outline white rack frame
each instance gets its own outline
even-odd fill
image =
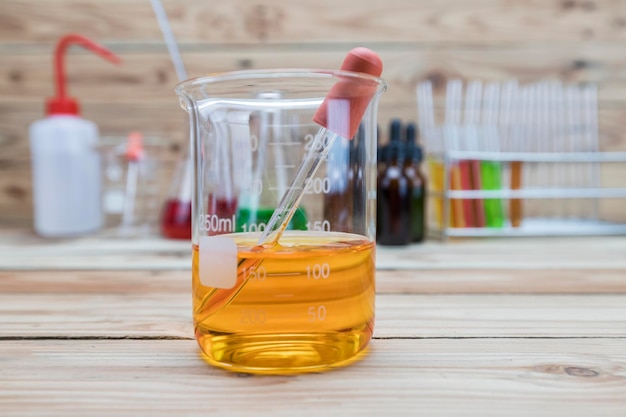
[[[443,177],[444,191],[439,192],[429,189],[428,194],[429,198],[443,199],[442,227],[429,218],[428,225],[429,235],[445,240],[452,237],[545,236],[580,236],[603,235],[626,235],[626,224],[584,219],[561,219],[557,218],[545,219],[531,217],[524,219],[519,227],[508,225],[498,228],[484,227],[480,228],[470,227],[459,228],[450,226],[450,199],[598,199],[626,199],[626,187],[615,188],[601,187],[571,188],[524,188],[517,190],[505,188],[498,190],[451,190],[450,185],[450,171],[455,161],[472,160],[495,162],[548,163],[626,163],[626,152],[565,152],[561,153],[515,152],[448,151],[441,153],[429,153],[429,157],[443,163],[444,168]]]

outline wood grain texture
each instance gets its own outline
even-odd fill
[[[415,101],[415,86],[418,81],[428,78],[434,81],[437,93],[442,95],[446,78],[497,80],[518,79],[523,83],[546,79],[560,79],[566,82],[593,82],[599,84],[600,105],[624,103],[626,57],[622,54],[622,44],[617,42],[598,43],[572,42],[557,45],[545,44],[524,44],[501,47],[472,48],[455,45],[436,47],[425,45],[384,44],[371,46],[380,54],[384,64],[383,76],[390,86],[387,96],[397,97],[394,101],[406,103]],[[170,60],[165,50],[126,51],[120,48],[121,65],[115,66],[81,50],[70,50],[67,59],[67,71],[70,92],[80,98],[127,102],[140,102],[159,99],[177,102],[173,90],[177,80]],[[246,69],[287,68],[338,68],[350,46],[331,47],[317,44],[306,48],[296,48],[285,46],[240,46],[183,52],[182,56],[190,78],[210,73]],[[52,60],[54,43],[50,42],[46,53],[0,53],[0,84],[3,99],[15,101],[43,98],[53,93]]]
[[[626,241],[623,237],[588,238],[461,240],[444,244],[429,243],[401,248],[379,248],[377,255],[378,286],[375,334],[366,357],[351,366],[326,373],[285,377],[260,377],[226,372],[208,365],[201,359],[191,325],[189,243],[158,239],[130,240],[96,237],[67,240],[45,240],[19,230],[0,233],[0,415],[38,416],[51,414],[68,416],[183,415],[318,415],[365,416],[426,414],[430,416],[526,416],[530,415],[617,416],[626,413],[626,260],[623,256]],[[12,262],[31,264],[29,269],[11,269]],[[91,262],[93,267],[76,271],[77,262]],[[188,266],[175,267],[177,257]],[[54,257],[58,268],[49,269]]]
[[[519,269],[514,266],[509,269],[483,268],[479,270],[452,266],[443,270],[416,265],[414,269],[379,269],[376,274],[376,285],[378,294],[438,294],[442,295],[495,294],[626,294],[626,282],[623,271],[618,267],[601,269],[571,267],[562,269],[537,266],[533,269]],[[146,256],[134,256],[132,264],[127,262],[127,266],[111,267],[105,272],[101,270],[74,269],[71,274],[56,268],[44,271],[24,268],[10,272],[0,272],[0,289],[8,294],[24,294],[33,286],[42,293],[55,294],[66,292],[69,285],[72,294],[90,296],[99,291],[107,293],[134,295],[155,288],[160,291],[187,292],[190,278],[190,260],[187,256],[162,254],[160,258],[170,259],[167,263],[154,261]],[[92,261],[92,269],[102,268],[103,262]],[[123,262],[122,258],[110,258],[109,265]],[[62,287],[57,284],[61,281],[70,282]],[[29,279],[24,279],[22,273],[27,271]],[[69,262],[67,269],[77,266]],[[112,282],[110,276],[121,277]],[[127,285],[138,280],[141,284]]]
[[[423,244],[394,247],[377,246],[376,265],[378,270],[393,273],[405,271],[446,271],[471,273],[506,271],[523,282],[529,274],[566,274],[570,271],[581,274],[588,270],[588,275],[577,275],[589,279],[587,292],[603,292],[593,286],[594,271],[610,273],[626,268],[626,244],[623,237],[565,237],[561,238],[487,239],[482,240],[460,239],[444,243],[430,241]],[[0,271],[45,271],[52,276],[62,277],[65,270],[88,271],[189,271],[191,260],[191,250],[189,241],[168,240],[157,236],[153,237],[126,239],[104,234],[71,239],[46,239],[15,228],[12,233],[3,231],[4,238],[0,240]],[[618,282],[612,291],[621,291]]]
[[[626,413],[626,360],[624,339],[534,339],[486,339],[374,340],[367,356],[352,366],[326,373],[285,377],[258,377],[229,373],[208,366],[199,357],[194,340],[82,340],[0,341],[0,358],[4,366],[0,379],[0,402],[6,415],[37,416],[47,413],[68,416],[149,415],[153,416],[192,415],[266,416],[318,415],[343,416],[414,416],[416,412],[431,416],[528,416],[532,415],[617,416]]]
[[[144,105],[126,103],[82,101],[82,113],[84,117],[97,123],[102,135],[124,136],[130,131],[139,130],[162,139],[162,144],[168,151],[159,156],[164,160],[177,160],[187,148],[188,132],[186,114],[173,101],[154,101]],[[13,168],[15,162],[30,162],[30,149],[28,141],[28,125],[42,117],[43,108],[40,101],[0,103],[0,169]],[[623,127],[623,122],[626,118],[626,107],[624,108],[608,108],[600,111],[599,118],[601,149],[605,151],[626,151],[626,132]],[[378,116],[383,142],[387,141],[388,120],[397,117],[407,121],[417,121],[417,107],[415,103],[400,104],[391,102],[380,107]]]
[[[496,240],[418,245],[401,248],[377,248],[377,313],[376,336],[381,338],[516,337],[626,337],[626,260],[623,256],[626,243],[623,238]],[[188,243],[155,239],[133,241],[105,238],[50,241],[18,233],[19,238],[5,238],[0,265],[0,337],[41,338],[59,337],[74,338],[192,338],[190,288],[190,251]]]
[[[377,306],[375,338],[422,338],[491,337],[514,338],[626,337],[626,295],[545,295],[541,297],[534,295],[448,295],[378,294],[376,301]],[[0,338],[193,338],[189,279],[185,279],[176,292],[168,292],[147,284],[143,289],[144,280],[135,280],[132,284],[142,286],[140,291],[123,292],[126,286],[120,283],[114,293],[106,293],[97,282],[92,282],[90,291],[85,284],[81,293],[72,293],[71,287],[62,286],[52,293],[0,294],[0,314],[3,318],[0,330]],[[124,275],[111,273],[111,277]],[[327,317],[332,320],[332,311]]]
[[[437,1],[373,0],[365,4],[358,0],[335,1],[321,0],[316,2],[269,0],[259,3],[238,0],[226,2],[163,1],[180,42],[204,42],[221,44],[264,43],[308,44],[322,42],[420,42],[490,44],[536,41],[541,42],[595,39],[600,40],[626,40],[626,12],[623,0],[568,1],[556,0],[541,1],[477,0],[462,2],[454,0]],[[46,42],[64,31],[79,31],[104,40],[126,40],[159,41],[161,37],[148,2],[115,0],[95,2],[84,0],[54,0],[43,3],[33,0],[5,0],[2,4],[0,37],[12,42]]]

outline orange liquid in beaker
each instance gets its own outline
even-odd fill
[[[251,234],[230,235],[238,244],[238,274],[236,287],[226,290],[204,286],[200,281],[197,245],[193,251],[193,313],[196,337],[207,361],[221,367],[242,372],[280,374],[321,371],[348,364],[359,358],[371,339],[374,322],[375,272],[375,244],[361,236],[343,233],[321,233],[286,231],[276,246],[262,249],[255,247],[258,237]]]

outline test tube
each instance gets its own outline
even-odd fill
[[[517,129],[514,130],[514,137],[512,147],[512,152],[521,152],[526,148],[522,142],[526,140],[527,136],[531,130],[530,123],[530,109],[532,105],[531,97],[532,97],[531,91],[528,86],[521,88],[520,100],[516,101],[516,113],[518,118]],[[523,213],[522,200],[518,198],[512,198],[509,203],[509,216],[512,227],[516,228],[521,226]],[[521,160],[511,161],[510,185],[510,189],[514,191],[522,189],[522,184],[523,164]]]
[[[497,124],[498,116],[498,110],[500,106],[500,85],[497,83],[490,83],[486,85],[483,102],[482,124],[483,130],[483,149],[489,152],[500,152]],[[480,164],[480,168],[483,190],[500,190],[502,186],[501,182],[502,170],[501,162],[484,160]],[[488,227],[497,228],[503,227],[504,223],[504,215],[502,199],[484,199],[485,222]]]
[[[478,136],[479,136],[478,125],[480,118],[480,104],[482,92],[482,82],[478,81],[473,81],[468,84],[466,93],[464,125],[463,129],[465,142],[465,150],[470,151],[479,151]],[[460,161],[462,173],[464,177],[463,183],[464,189],[474,190],[477,191],[483,188],[482,182],[481,163],[479,160]],[[466,227],[484,227],[485,223],[484,202],[483,197],[473,199],[464,200],[464,209],[466,217]],[[481,140],[484,144],[484,135]]]
[[[460,114],[462,90],[462,85],[460,80],[449,80],[447,85],[446,96],[446,108],[444,132],[445,145],[446,151],[454,151],[459,150],[459,136]],[[451,226],[458,228],[466,227],[466,216],[464,212],[464,201],[460,199],[450,199],[451,219]],[[449,167],[445,167],[450,169],[449,183],[446,188],[452,190],[463,190],[463,177],[459,161],[452,160]]]
[[[445,220],[444,213],[444,164],[442,158],[443,145],[435,125],[433,97],[432,85],[431,81],[427,80],[418,84],[416,89],[418,105],[418,121],[426,147],[428,151],[427,161],[429,184],[430,189],[433,191],[434,199],[429,195],[429,200],[434,208],[433,212],[435,224],[441,229],[443,229]]]

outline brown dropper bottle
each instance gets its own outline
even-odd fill
[[[377,192],[377,242],[382,245],[405,245],[410,243],[411,239],[410,205],[411,187],[409,179],[405,176],[403,167],[406,154],[405,145],[401,139],[401,122],[395,118],[390,124],[390,142],[383,148],[382,157],[385,162],[385,170],[379,174]]]
[[[423,152],[416,140],[417,134],[417,126],[413,123],[408,123],[405,130],[406,144],[406,156],[403,167],[405,176],[409,179],[411,186],[410,204],[411,238],[411,242],[423,242],[426,230],[425,219],[425,214],[427,190],[427,182],[421,166],[423,159]]]

